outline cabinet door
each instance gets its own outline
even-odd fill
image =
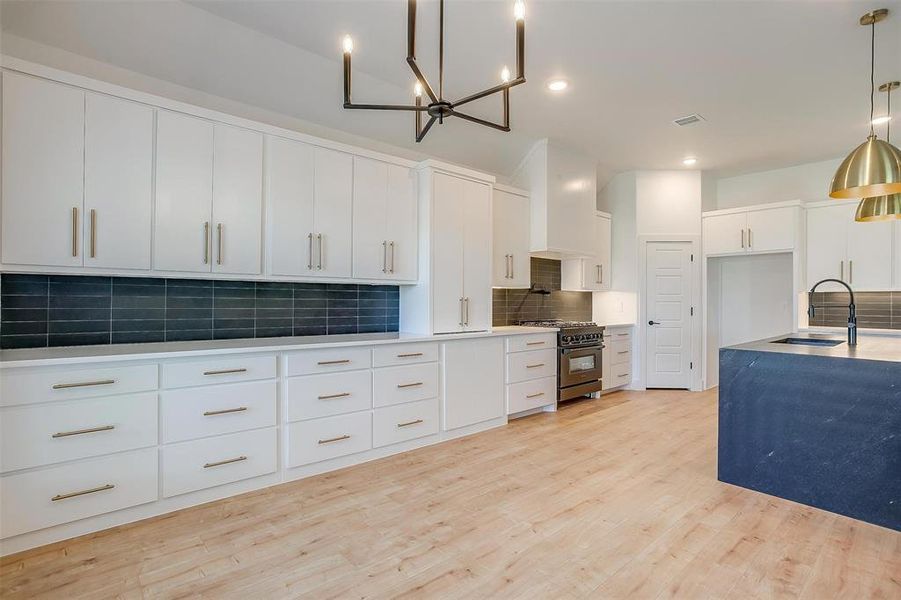
[[[262,188],[262,168],[263,164],[262,135],[256,132],[216,123],[214,131],[213,178],[213,201],[212,218],[214,250],[213,273],[259,274],[261,270]]]
[[[746,252],[747,218],[747,213],[737,213],[731,214],[703,217],[703,242],[705,254],[710,255],[735,254]]]
[[[418,230],[418,206],[416,194],[416,180],[412,170],[398,165],[388,165],[387,220],[387,235],[389,246],[389,279],[401,281],[415,281],[418,277],[418,247],[419,241]]]
[[[796,240],[798,209],[794,207],[784,207],[779,208],[760,210],[753,210],[748,213],[748,228],[747,247],[750,252],[790,251],[794,249]]]
[[[597,234],[599,273],[599,290],[610,290],[612,278],[612,225],[611,220],[605,217],[597,216]]]
[[[488,330],[491,326],[491,190],[490,185],[464,180],[464,202],[463,283],[465,302],[465,329],[472,331]]]
[[[266,171],[267,185],[267,235],[269,251],[269,269],[271,274],[288,276],[311,275],[315,266],[313,251],[313,189],[314,155],[313,146],[281,138],[267,136],[267,167]]]
[[[464,251],[464,184],[463,180],[436,172],[433,178],[432,219],[432,255],[433,333],[442,333],[460,331],[463,327],[463,293]]]
[[[529,254],[530,218],[529,198],[495,189],[493,193],[493,250],[492,254],[493,274],[493,283],[494,287],[519,288],[527,288],[530,284],[530,258]]]
[[[85,104],[85,124],[84,183],[85,187],[83,231],[85,266],[112,269],[151,269],[153,135],[154,111],[151,107],[107,96],[88,93]]]
[[[154,268],[163,271],[210,272],[212,258],[212,228],[211,217],[213,150],[213,123],[204,120],[159,109],[157,119],[155,228],[154,229]]]
[[[365,279],[384,279],[388,277],[388,236],[387,232],[388,180],[388,164],[361,157],[353,157],[353,277]]]
[[[836,278],[843,279],[848,275],[846,258],[848,223],[853,220],[853,205],[845,204],[837,204],[833,206],[814,207],[807,210],[807,289],[818,281],[828,278]],[[829,283],[819,287],[817,291],[836,291],[845,289],[841,285]]]
[[[505,412],[504,387],[504,343],[501,337],[488,337],[466,340],[452,341],[444,344],[442,411],[442,428],[446,431],[475,424],[504,416]]]
[[[316,147],[314,151],[314,199],[313,220],[314,224],[316,265],[314,274],[330,277],[350,277],[352,273],[352,213],[353,191],[353,157],[349,154]]]
[[[876,222],[854,222],[855,208],[852,204],[848,214],[848,242],[846,280],[855,290],[870,291],[892,290],[893,267],[891,258],[893,245],[893,225],[892,221]]]
[[[3,72],[2,124],[2,262],[9,264],[56,266],[81,266],[83,262],[80,233],[83,204],[84,150],[84,93],[80,90],[20,74]]]

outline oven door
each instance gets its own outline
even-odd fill
[[[559,369],[559,384],[561,388],[602,379],[601,355],[603,346],[599,345],[582,348],[568,348],[560,350]]]

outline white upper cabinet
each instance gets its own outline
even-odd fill
[[[492,299],[491,286],[491,187],[487,184],[464,179],[464,204],[463,278],[465,329],[469,331],[479,331],[491,329],[491,303]]]
[[[807,276],[808,288],[818,281],[828,278],[844,279],[847,272],[846,256],[847,248],[846,244],[848,220],[854,218],[848,204],[835,204],[813,208],[808,208],[807,213]],[[827,284],[832,287],[820,287],[821,291],[844,289],[839,285]]]
[[[350,154],[317,147],[314,154],[314,195],[313,216],[317,263],[316,268],[318,275],[328,277],[352,277],[352,215],[353,193],[353,158]]]
[[[493,191],[493,286],[501,288],[529,288],[531,283],[530,272],[529,238],[530,234],[530,200],[526,194],[496,187]]]
[[[848,243],[847,257],[848,261],[847,280],[854,289],[867,290],[892,290],[893,223],[889,221],[873,222],[854,222],[856,207],[852,203],[848,225]]]
[[[6,264],[78,267],[83,265],[81,226],[83,215],[84,169],[84,116],[85,94],[82,90],[11,72],[3,72],[2,152],[2,262]]]
[[[154,242],[154,266],[158,271],[210,272],[212,259],[212,202],[214,127],[213,122],[160,109],[157,116],[156,175],[156,192]]]
[[[262,231],[262,193],[263,147],[262,134],[252,131],[220,124],[216,124],[214,128],[212,221],[213,251],[212,271],[217,273],[250,274],[255,275],[261,273]]]
[[[612,227],[610,215],[598,212],[594,218],[594,229],[592,237],[594,248],[592,257],[573,259],[563,259],[561,267],[561,286],[562,290],[579,291],[605,291],[610,289],[611,283],[611,261]]]
[[[99,94],[87,93],[85,105],[85,120],[83,249],[85,266],[108,269],[151,269],[151,262],[153,143],[154,109],[148,106]]]
[[[412,171],[408,168],[362,157],[356,156],[353,160],[353,273],[354,278],[397,281],[414,281],[417,276],[417,250],[418,238],[417,207],[415,195],[415,182]]]
[[[791,252],[798,246],[800,235],[800,203],[796,205],[719,211],[708,212],[703,215],[703,246],[705,255],[718,256],[736,254],[782,252]]]

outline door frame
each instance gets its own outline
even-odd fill
[[[633,387],[644,390],[648,379],[647,326],[648,315],[647,306],[647,256],[648,244],[653,242],[690,243],[692,256],[690,275],[690,296],[694,314],[691,318],[690,335],[690,360],[692,364],[689,391],[701,391],[702,372],[701,353],[702,316],[701,291],[701,235],[642,234],[638,236],[639,248],[639,279],[638,325],[640,329],[637,336],[638,346],[638,379],[633,383]]]

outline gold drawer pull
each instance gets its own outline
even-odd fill
[[[247,411],[249,409],[243,406],[234,408],[218,410],[204,412],[202,416],[213,416],[234,413]]]
[[[531,394],[526,396],[527,399],[529,399],[543,396],[545,395],[544,392],[538,392],[540,393]]]
[[[630,335],[629,333],[617,333],[619,334],[615,334],[620,337],[624,337]]]
[[[619,351],[616,353],[620,355],[627,354],[630,352],[628,350],[624,351]]]
[[[405,358],[418,357],[423,356],[423,352],[416,352],[414,353],[410,353],[398,354],[397,357],[400,358]]]
[[[539,345],[543,345],[547,342],[543,341],[536,341],[532,342],[527,342],[526,345],[529,346]]]
[[[342,360],[320,361],[316,364],[319,365],[327,365],[346,364],[352,362],[348,359],[342,359]]]
[[[105,485],[85,490],[63,494],[59,494],[52,497],[50,501],[57,501],[71,498],[108,490],[115,488],[115,484],[105,484]]]
[[[343,435],[338,437],[322,440],[318,440],[318,444],[323,445],[321,444],[326,444],[344,440],[348,439],[352,436],[348,435]]]
[[[106,425],[97,427],[56,433],[51,436],[53,438],[60,438],[103,431],[113,430],[116,427],[113,425]]]
[[[86,387],[115,384],[116,380],[112,379],[103,380],[72,383],[64,383],[54,384],[51,388],[56,390],[63,389]]]
[[[398,384],[397,387],[400,388],[409,388],[416,387],[424,385],[424,383],[422,382],[413,382],[415,383]]]
[[[397,426],[398,428],[410,426],[422,423],[425,421],[422,419],[416,419],[416,420],[403,423],[398,423]]]
[[[247,372],[249,370],[246,368],[233,368],[235,369],[212,370],[203,372],[203,375],[207,376],[214,375],[234,374]]]
[[[247,460],[248,456],[240,456],[235,458],[209,463],[204,464],[202,468],[210,468],[229,464],[243,461]]]
[[[526,368],[530,369],[535,368],[537,368],[545,366],[545,363],[537,363],[539,364],[526,365]]]
[[[350,393],[337,393],[339,394],[323,395],[318,396],[319,401],[320,400],[333,399],[338,398],[347,397],[351,395]]]
[[[626,377],[630,375],[630,373],[623,373],[616,376],[619,378],[621,378]]]

